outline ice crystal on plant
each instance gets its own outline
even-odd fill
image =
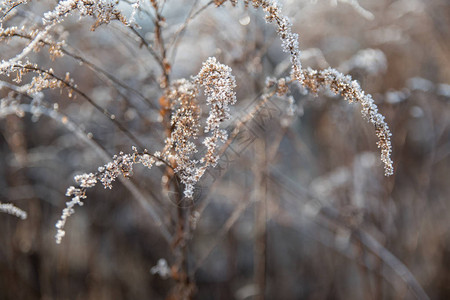
[[[138,9],[139,11],[141,5],[140,0],[138,0],[130,6],[132,6],[132,14],[131,12],[129,23],[132,25],[137,25],[136,20],[136,14],[138,13]]]
[[[56,239],[56,243],[61,243],[62,239],[65,235],[64,227],[67,221],[68,217],[72,215],[75,211],[74,209],[75,205],[83,206],[82,199],[86,198],[84,189],[76,188],[72,186],[66,190],[66,196],[72,197],[71,201],[66,202],[66,206],[63,210],[60,220],[56,223],[57,233],[55,237]]]
[[[266,13],[265,19],[269,23],[274,23],[277,27],[277,31],[280,38],[282,42],[283,51],[290,54],[290,58],[292,66],[292,70],[291,75],[292,78],[301,82],[303,79],[302,68],[300,58],[300,53],[298,39],[298,34],[292,32],[291,28],[292,24],[287,16],[282,15],[281,6],[276,0],[252,0],[252,3],[255,8],[261,7]]]
[[[218,62],[216,58],[210,57],[203,64],[199,73],[193,78],[193,82],[184,79],[175,82],[168,96],[172,102],[172,110],[171,125],[173,129],[171,135],[166,141],[166,145],[163,156],[167,161],[172,157],[176,163],[175,172],[185,186],[184,193],[185,197],[192,198],[195,184],[199,181],[208,167],[217,165],[218,157],[216,150],[220,142],[226,141],[227,133],[220,129],[220,124],[229,118],[229,107],[237,102],[234,90],[236,86],[235,78],[231,73],[231,68]],[[200,110],[197,101],[200,86],[204,88],[204,92],[207,97],[206,101],[210,109],[204,132],[211,134],[203,139],[203,144],[206,148],[206,155],[198,161],[192,158],[193,154],[197,152],[197,146],[192,141],[198,137],[200,126]],[[171,148],[175,153],[170,152]]]
[[[216,58],[210,57],[204,62],[201,70],[198,75],[194,78],[195,82],[204,87],[207,98],[207,104],[211,106],[211,110],[207,120],[207,125],[205,129],[205,132],[213,131],[217,129],[220,123],[229,118],[229,106],[236,103],[236,97],[233,90],[236,86],[235,78],[231,73],[231,68],[217,62]]]
[[[78,175],[74,177],[75,181],[79,184],[79,188],[72,186],[67,189],[66,196],[73,198],[66,203],[66,208],[63,209],[62,215],[56,226],[58,230],[56,236],[57,243],[60,243],[65,234],[64,227],[68,218],[75,212],[74,207],[77,205],[83,205],[82,200],[86,199],[86,189],[95,186],[97,182],[101,182],[105,188],[112,188],[112,183],[119,175],[130,176],[132,171],[132,167],[135,162],[137,162],[149,165],[149,162],[144,158],[136,159],[136,156],[141,156],[136,151],[132,154],[125,154],[121,152],[120,154],[113,157],[113,161],[108,163],[103,166],[98,168],[98,172]]]
[[[194,141],[198,136],[200,129],[200,109],[196,99],[199,93],[197,85],[185,79],[180,79],[173,84],[167,97],[170,99],[172,112],[170,123],[173,128],[170,135],[166,140],[165,147],[163,153],[164,159],[175,163],[174,170],[179,177],[181,181],[185,186],[185,197],[192,197],[193,193],[193,186],[197,181],[193,179],[198,161],[191,158],[198,151]]]
[[[356,68],[361,69],[365,71],[369,74],[374,75],[386,71],[387,67],[387,60],[385,54],[381,50],[377,49],[364,49],[357,52],[352,58],[345,62],[340,65],[339,69],[345,73],[346,73]]]
[[[362,115],[371,123],[375,126],[375,129],[378,140],[377,144],[381,151],[381,159],[384,164],[385,175],[388,176],[393,174],[393,164],[391,157],[392,149],[390,139],[391,133],[384,117],[378,111],[378,109],[373,99],[370,94],[366,94],[361,88],[358,82],[354,80],[348,75],[344,75],[336,70],[331,68],[319,71],[314,70],[307,68],[309,69],[304,70],[304,83],[313,93],[317,93],[319,88],[326,87],[330,89],[333,93],[342,95],[347,101],[360,103],[362,107]]]
[[[9,214],[17,217],[23,220],[27,218],[27,214],[26,212],[10,203],[1,203],[0,201],[0,212]]]
[[[166,279],[168,278],[171,272],[171,271],[166,260],[164,259],[159,259],[156,266],[152,267],[150,271],[152,275],[153,274],[158,274],[162,277],[160,278]]]
[[[219,157],[216,152],[217,147],[219,142],[224,142],[227,138],[227,132],[219,128],[220,124],[230,118],[229,110],[229,106],[236,103],[236,96],[234,90],[236,86],[236,82],[234,77],[231,73],[231,68],[217,62],[216,58],[210,57],[203,65],[201,70],[198,75],[194,78],[195,82],[204,87],[204,92],[207,97],[207,104],[210,105],[210,113],[207,119],[207,123],[205,128],[205,132],[211,132],[209,137],[206,137],[203,142],[207,149],[207,153],[200,161],[205,164],[197,171],[197,181],[201,177],[208,166],[216,166]]]
[[[227,132],[219,127],[229,116],[230,105],[236,104],[236,96],[234,90],[236,83],[235,79],[231,72],[231,68],[218,62],[215,57],[211,57],[204,62],[200,71],[192,80],[181,79],[173,82],[165,96],[169,101],[168,107],[172,111],[170,120],[171,132],[165,141],[165,145],[162,151],[155,151],[153,155],[147,152],[139,153],[136,147],[132,147],[132,154],[126,154],[122,152],[114,156],[112,161],[98,168],[98,173],[86,173],[74,177],[80,188],[69,187],[66,195],[73,198],[66,205],[62,215],[56,226],[58,230],[56,237],[57,242],[60,243],[65,234],[64,227],[68,217],[74,213],[74,206],[83,204],[82,200],[86,198],[86,189],[93,187],[100,181],[105,188],[111,189],[114,181],[121,175],[127,177],[132,175],[133,165],[138,162],[149,168],[154,165],[169,165],[184,185],[184,197],[193,198],[195,184],[200,180],[207,168],[216,166],[219,156],[216,148],[227,139]],[[203,143],[206,149],[206,154],[199,160],[193,158],[198,151],[195,141],[198,137],[201,128],[200,117],[201,110],[197,100],[199,93],[200,87],[204,88],[207,104],[211,108],[203,131],[210,134],[204,138]]]
[[[112,189],[112,184],[119,175],[122,175],[126,177],[131,175],[133,167],[135,161],[133,157],[134,155],[125,154],[122,152],[120,152],[119,155],[114,155],[113,161],[108,163],[104,166],[102,171],[99,176],[99,180],[104,186],[106,188]],[[92,177],[91,182],[95,181]],[[90,174],[84,174],[85,176]]]
[[[81,16],[91,16],[97,19],[93,26],[90,29],[94,30],[102,24],[107,24],[113,20],[120,20],[123,24],[128,25],[128,22],[121,12],[116,8],[117,2],[101,0],[97,1],[89,0],[63,0],[65,1],[60,1],[53,11],[50,11],[44,14],[44,24],[55,24],[60,22],[69,14],[77,10]]]

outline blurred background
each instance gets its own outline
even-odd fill
[[[318,69],[332,67],[353,76],[374,99],[392,131],[394,176],[384,177],[373,127],[361,117],[360,107],[324,91],[315,97],[296,84],[289,87],[295,103],[295,115],[288,114],[289,102],[286,97],[272,97],[243,128],[224,153],[217,167],[209,171],[198,184],[192,207],[195,230],[188,242],[188,268],[195,280],[196,292],[193,299],[265,299],[315,299],[450,299],[450,3],[446,0],[384,0],[336,1],[280,0],[299,37],[303,67]],[[95,171],[117,152],[130,152],[134,143],[80,95],[69,98],[65,90],[45,90],[39,99],[30,99],[11,88],[31,81],[31,74],[25,74],[20,84],[5,76],[0,75],[0,203],[12,203],[29,214],[25,221],[6,214],[0,214],[0,299],[181,299],[174,288],[175,281],[150,271],[162,258],[171,266],[175,262],[174,244],[166,241],[142,202],[137,201],[128,187],[117,180],[112,190],[98,186],[88,191],[88,199],[67,222],[67,233],[61,245],[55,244],[56,224],[68,199],[65,189],[74,184],[73,175]],[[115,20],[90,31],[94,19],[73,14],[51,31],[52,41],[67,41],[63,47],[73,55],[51,58],[46,46],[28,58],[63,78],[68,71],[75,84],[100,106],[107,109],[152,152],[163,148],[166,131],[161,121],[159,100],[162,94],[159,66],[137,35],[150,43],[157,39],[152,19],[157,18],[150,3],[142,3],[136,17],[138,35]],[[263,11],[241,4],[218,7],[206,1],[158,1],[162,28],[172,80],[197,75],[203,61],[212,56],[231,67],[236,78],[238,103],[232,108],[229,132],[257,105],[267,78],[289,75],[289,58],[282,50],[274,25],[265,23]],[[173,211],[177,209],[176,195],[162,187],[163,167],[136,167],[130,180],[170,229],[173,224]],[[3,21],[3,28],[24,25],[28,30],[42,28],[42,14],[56,6],[56,0],[19,4]],[[0,59],[8,59],[21,52],[27,41],[17,36],[0,42]],[[120,1],[119,6],[129,17],[134,1]],[[18,109],[17,103],[29,105]]]

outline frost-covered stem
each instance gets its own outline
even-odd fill
[[[94,100],[81,90],[73,83],[58,76],[48,70],[42,69],[35,66],[29,65],[14,65],[14,68],[37,72],[39,74],[45,74],[51,77],[64,84],[66,87],[75,92],[87,101],[98,111],[104,115],[121,131],[135,144],[142,149],[145,149],[144,145],[140,142],[138,138],[116,119],[115,116],[106,109],[97,104]]]
[[[282,42],[282,47],[284,52],[289,53],[292,66],[291,77],[301,82],[303,81],[303,76],[301,63],[300,58],[300,53],[298,39],[298,34],[292,32],[292,24],[288,17],[284,16],[282,13],[281,5],[275,0],[252,0],[253,6],[257,8],[262,7],[266,14],[265,16],[267,23],[275,23],[277,30],[279,36]]]
[[[310,89],[313,93],[317,93],[319,89],[325,87],[330,89],[331,91],[344,97],[347,101],[360,103],[362,107],[362,116],[374,125],[378,140],[377,144],[381,151],[381,161],[384,163],[385,175],[389,176],[393,174],[393,163],[391,159],[392,148],[390,139],[391,133],[384,117],[378,112],[378,108],[370,94],[366,94],[361,88],[358,82],[347,75],[344,75],[336,70],[331,68],[319,71],[313,70],[309,68],[303,71],[304,75],[304,86]]]
[[[10,215],[15,216],[23,220],[27,218],[27,214],[26,212],[10,203],[1,203],[0,201],[0,212],[5,213]]]
[[[45,40],[45,36],[49,33],[51,29],[64,20],[64,18],[73,12],[78,10],[81,15],[89,15],[94,16],[98,19],[93,26],[93,30],[101,24],[110,22],[114,18],[119,19],[122,23],[127,24],[127,22],[117,9],[115,9],[115,4],[108,3],[104,1],[89,1],[65,0],[59,2],[54,8],[54,9],[45,13],[42,22],[45,26],[23,50],[14,57],[6,61],[4,59],[0,64],[0,73],[7,73],[8,68],[17,63],[20,63],[21,60],[37,47],[41,40]]]
[[[64,54],[78,61],[83,64],[87,65],[90,69],[104,76],[109,80],[125,89],[129,90],[137,95],[148,104],[153,108],[156,106],[139,91],[128,85],[113,75],[85,58],[81,56],[76,54],[69,50],[54,43],[48,41],[42,40],[38,42],[45,45],[49,47],[57,47]],[[13,37],[13,36],[30,40],[33,40],[33,37],[31,35],[24,32],[13,32],[9,34],[8,33],[7,37]],[[113,84],[112,86],[117,89]]]
[[[218,157],[216,153],[217,143],[220,141],[224,142],[227,138],[227,133],[223,130],[220,129],[221,123],[230,118],[229,110],[230,110],[229,106],[236,104],[236,96],[233,89],[236,87],[236,82],[234,77],[231,73],[231,68],[218,62],[215,57],[210,57],[203,65],[201,70],[195,78],[196,83],[202,86],[207,97],[207,103],[211,108],[210,113],[207,119],[207,123],[205,129],[205,133],[210,132],[210,137],[206,137],[203,143],[207,148],[208,152],[202,160],[205,167],[214,166],[217,164]]]
[[[28,1],[26,0],[19,0],[12,3],[10,2],[7,4],[6,11],[4,11],[3,15],[0,19],[0,22],[4,22],[3,21],[12,10],[17,7],[21,5],[26,3]],[[0,11],[2,11],[1,8]],[[9,8],[8,6],[9,4]]]
[[[255,214],[254,217],[255,235],[254,239],[254,262],[255,266],[254,271],[254,277],[255,283],[258,287],[258,295],[254,298],[258,300],[265,300],[267,261],[267,208],[267,187],[266,178],[268,157],[266,157],[266,141],[264,138],[254,144],[255,156],[255,160],[253,169],[254,177]]]

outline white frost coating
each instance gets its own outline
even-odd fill
[[[0,203],[0,212],[6,213],[17,217],[23,220],[27,218],[27,214],[26,212],[10,203]]]

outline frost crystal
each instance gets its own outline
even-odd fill
[[[23,220],[27,218],[27,214],[26,212],[10,203],[0,203],[0,212],[6,213],[17,217]]]
[[[332,68],[324,70],[318,71],[310,69],[304,70],[304,74],[305,78],[304,83],[312,92],[316,93],[320,87],[328,87],[333,93],[342,95],[344,98],[350,102],[357,102],[361,104],[362,108],[362,115],[371,123],[375,126],[375,129],[378,140],[377,144],[381,151],[381,159],[384,164],[385,175],[388,176],[393,174],[393,163],[391,159],[392,148],[390,139],[391,133],[384,117],[378,111],[378,109],[370,94],[365,94],[357,81],[352,80],[350,76],[346,76]]]

